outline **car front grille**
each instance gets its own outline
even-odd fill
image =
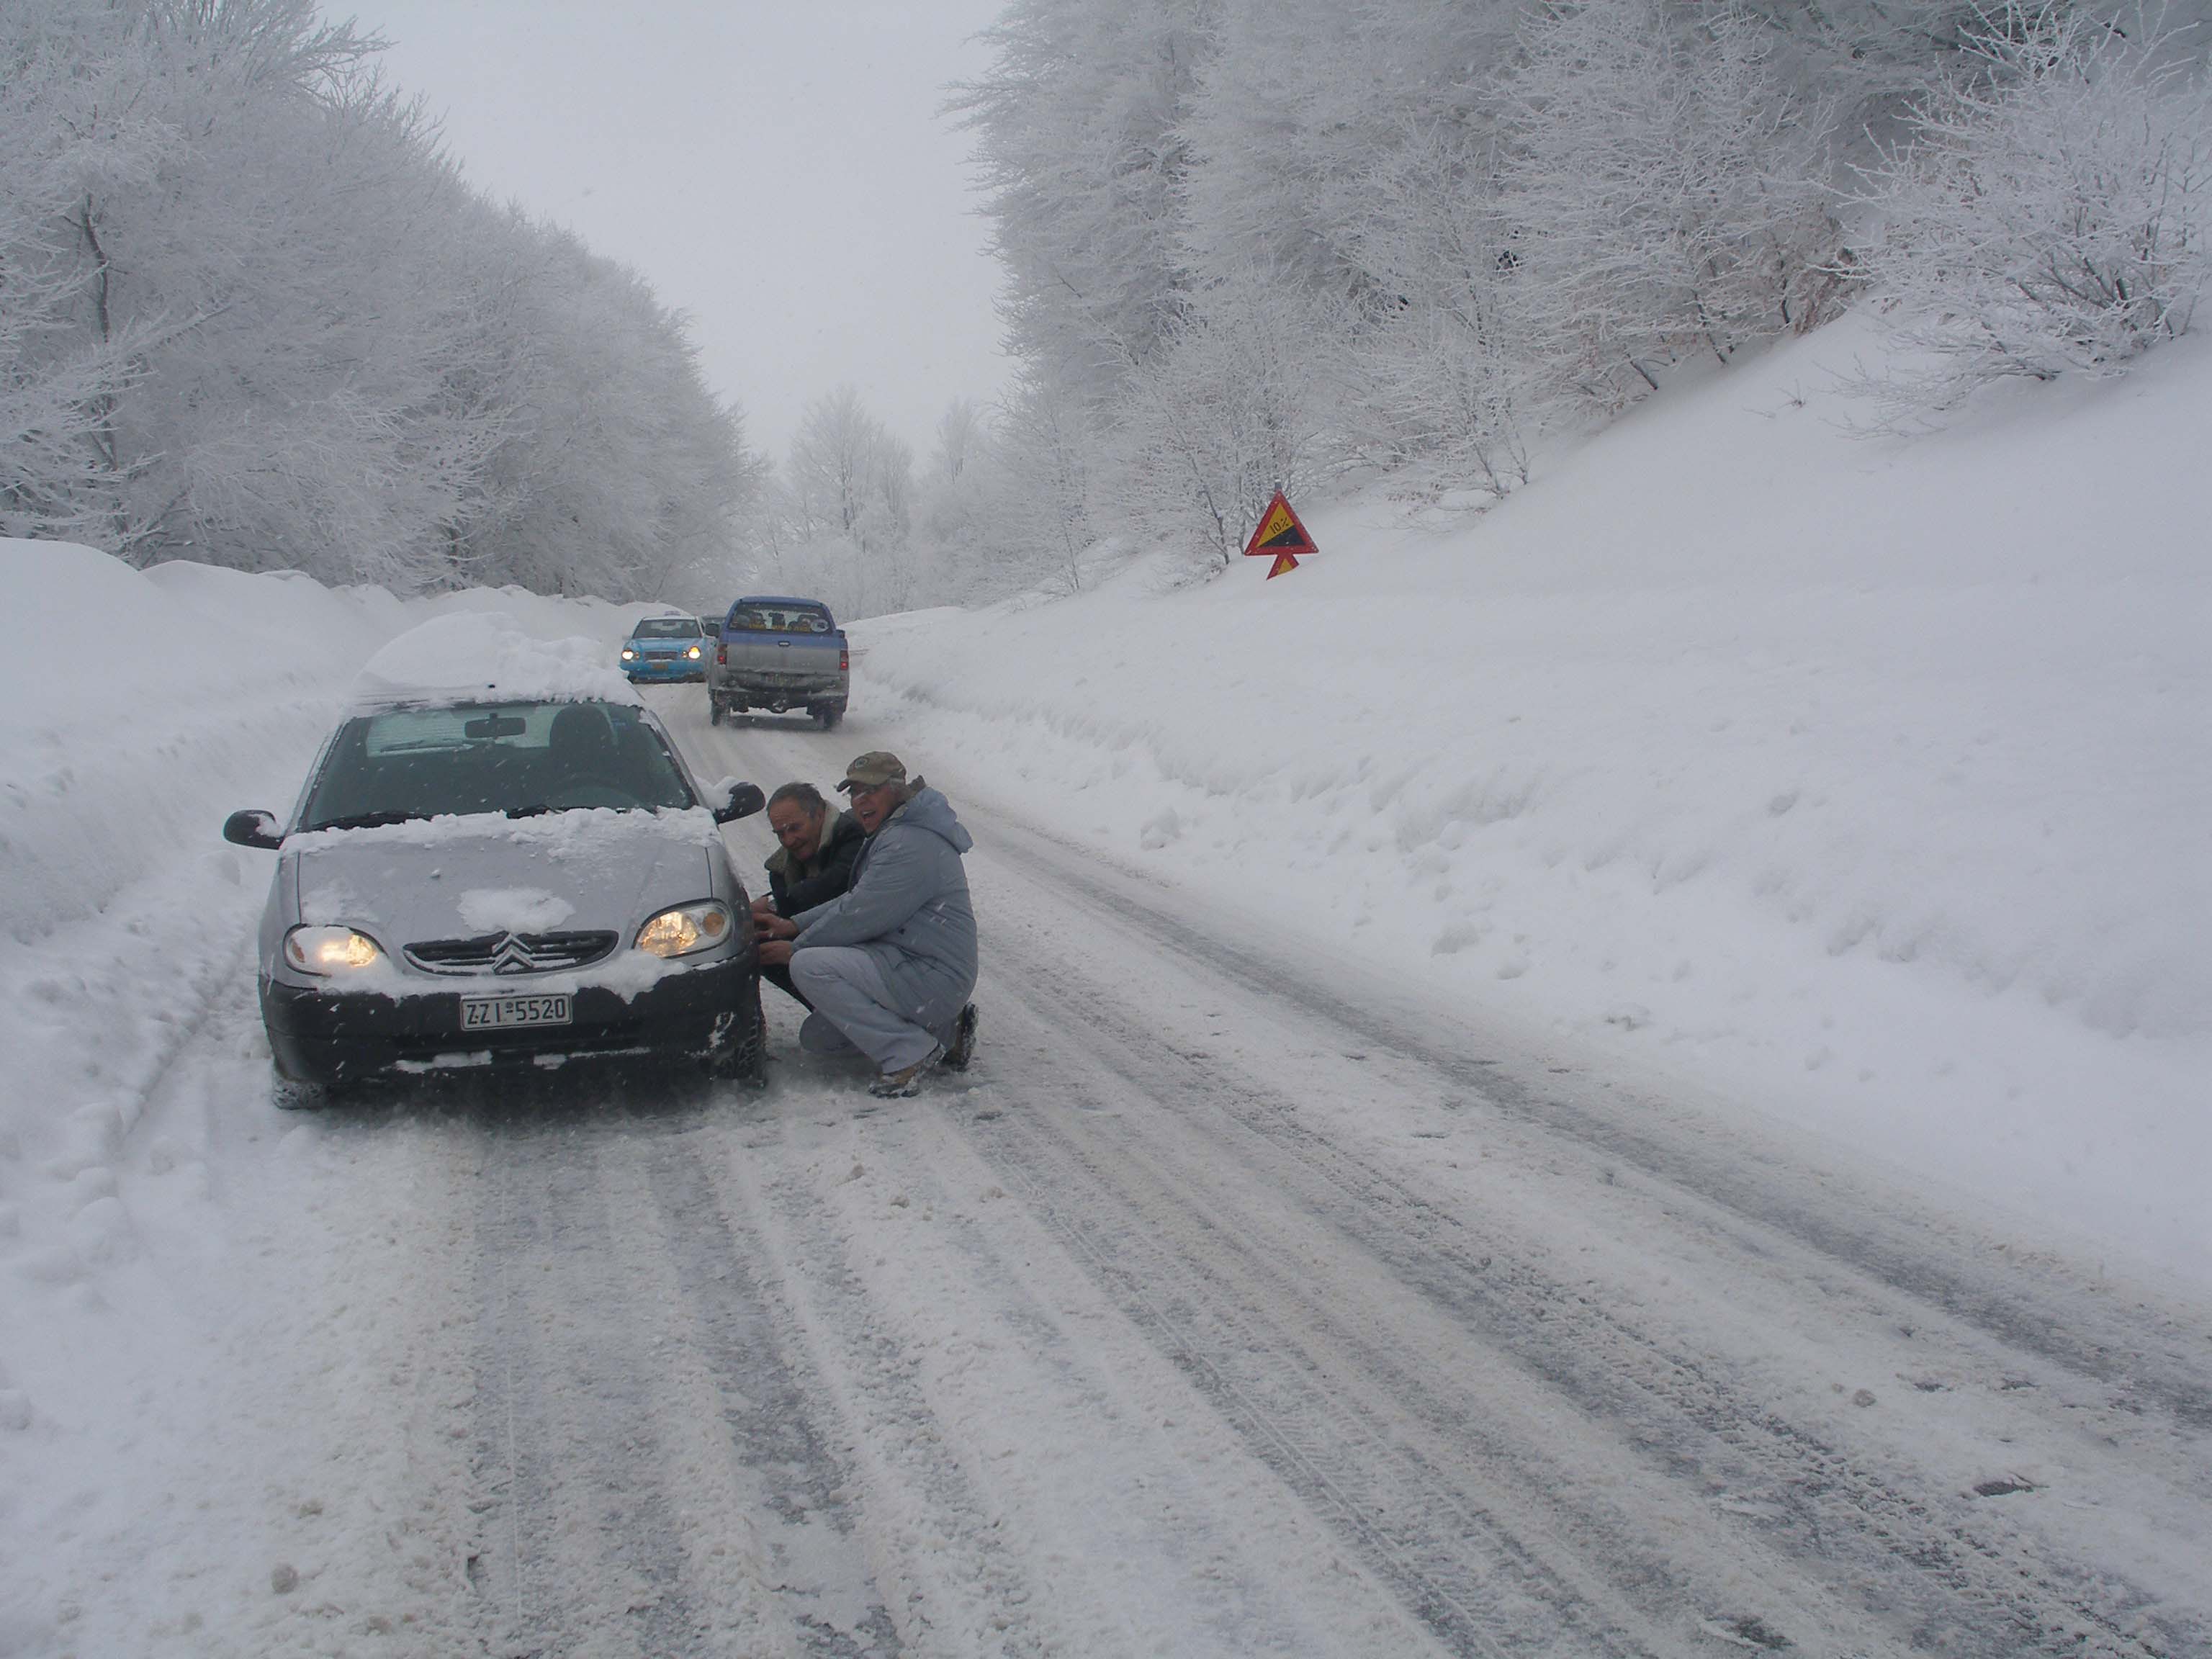
[[[498,933],[466,939],[416,942],[405,946],[404,954],[410,963],[429,973],[450,975],[517,975],[573,969],[595,962],[611,953],[618,942],[618,934],[603,930],[535,933]]]

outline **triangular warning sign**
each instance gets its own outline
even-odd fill
[[[1318,550],[1287,501],[1284,492],[1276,491],[1244,550],[1246,556],[1273,556],[1275,561],[1268,574],[1269,579],[1297,566],[1297,555],[1311,555]]]

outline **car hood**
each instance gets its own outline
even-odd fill
[[[286,849],[295,860],[298,919],[356,927],[392,952],[417,943],[510,933],[611,930],[627,944],[646,917],[671,905],[733,894],[714,880],[722,846],[710,814],[692,809],[665,811],[576,811],[515,820],[476,816],[432,819],[368,830],[319,832],[295,837]]]

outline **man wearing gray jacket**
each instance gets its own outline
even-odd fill
[[[965,1068],[975,1042],[976,1012],[969,1000],[977,975],[977,933],[961,857],[974,845],[943,794],[908,776],[896,756],[873,750],[854,760],[839,786],[867,838],[844,894],[788,918],[760,916],[763,964],[788,961],[793,981],[814,1008],[801,1028],[802,1046],[823,1055],[864,1054],[878,1067],[870,1091],[880,1097],[910,1097],[935,1065]]]

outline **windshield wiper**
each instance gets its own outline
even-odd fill
[[[325,820],[307,826],[309,832],[325,830],[346,830],[381,827],[428,817],[429,814],[402,810],[393,810]]]
[[[644,810],[635,804],[593,808],[583,807],[574,804],[556,805],[541,803],[527,805],[501,809],[509,818],[518,818],[581,810],[608,810],[620,811]]]

